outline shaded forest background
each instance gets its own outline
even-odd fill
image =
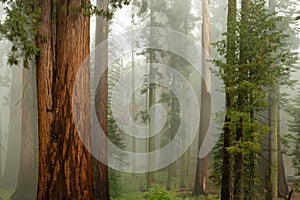
[[[300,117],[300,87],[298,81],[300,77],[298,53],[300,20],[296,20],[299,15],[300,3],[294,0],[284,1],[266,1],[262,7],[251,7],[248,0],[222,2],[218,1],[178,0],[165,1],[159,0],[132,0],[129,5],[127,1],[111,1],[110,5],[114,14],[105,11],[109,5],[108,1],[92,1],[100,10],[90,5],[77,10],[77,5],[84,6],[77,1],[72,1],[74,8],[65,8],[64,0],[57,4],[47,1],[31,16],[27,9],[38,5],[36,0],[31,4],[24,0],[22,6],[27,5],[20,13],[30,16],[30,24],[25,20],[24,24],[4,24],[9,12],[5,11],[4,7],[16,6],[19,1],[2,1],[0,13],[1,21],[0,92],[0,197],[6,199],[150,199],[156,196],[160,199],[192,198],[209,199],[272,199],[287,198],[293,188],[294,199],[299,198],[300,164],[299,129]],[[165,74],[170,81],[168,89],[151,83],[150,78],[159,79],[159,70],[148,63],[163,63],[171,66],[188,80],[196,92],[202,115],[207,111],[207,94],[213,93],[203,83],[200,76],[193,70],[193,66],[178,55],[149,48],[143,49],[149,40],[140,37],[139,44],[133,44],[131,53],[126,55],[113,55],[113,63],[105,59],[110,49],[118,49],[120,44],[113,39],[120,34],[150,26],[166,28],[180,32],[200,43],[206,55],[199,58],[206,68],[204,72],[207,83],[214,82],[214,74],[218,73],[225,81],[224,92],[235,99],[237,107],[226,105],[226,111],[236,112],[232,117],[228,113],[224,124],[214,124],[222,133],[215,148],[204,159],[197,158],[205,130],[200,130],[189,149],[176,161],[163,169],[153,172],[135,174],[123,172],[107,167],[91,156],[80,141],[72,118],[65,110],[71,113],[71,98],[67,92],[72,90],[76,72],[90,53],[94,52],[96,46],[107,39],[111,40],[102,58],[108,67],[100,87],[94,85],[94,76],[97,72],[95,66],[90,67],[89,76],[82,80],[85,87],[78,98],[89,98],[82,110],[89,109],[89,101],[100,99],[99,121],[109,139],[120,148],[132,152],[150,152],[161,148],[174,138],[182,117],[187,118],[194,108],[190,107],[188,98],[180,104],[170,89],[177,87],[184,91],[187,86],[174,79],[172,74]],[[128,102],[131,116],[138,125],[145,125],[150,123],[148,111],[155,103],[161,103],[168,112],[167,122],[159,135],[147,140],[139,139],[129,136],[121,130],[112,114],[111,97],[114,85],[126,73],[140,66],[146,66],[142,75],[144,85],[135,92]],[[255,105],[248,110],[245,102],[239,101],[242,82],[231,85],[226,80],[242,79],[243,75],[226,71],[228,66],[247,66],[254,57],[261,61],[260,66],[275,65],[278,70],[264,76],[273,80],[258,80],[254,85],[262,85],[261,89],[257,88],[250,90],[263,99],[261,105]],[[264,133],[256,138],[239,136],[226,148],[226,123],[238,122],[233,125],[238,132]],[[269,35],[264,43],[255,43],[251,33],[261,29],[267,32],[265,26],[274,31],[274,42]],[[237,124],[249,118],[243,117],[242,112],[249,114],[252,125],[242,131]],[[260,59],[253,53],[269,45],[277,49],[272,53],[266,51]],[[58,23],[52,24],[53,13],[48,13],[49,4],[52,9],[69,9],[70,15],[65,10],[55,14]],[[43,24],[36,30],[34,19],[41,13],[47,13],[41,17],[49,24]],[[224,167],[224,149],[232,156],[229,167]],[[254,156],[253,166],[253,180],[246,179],[250,173],[251,154]],[[15,28],[27,33],[9,37],[9,32]],[[226,185],[224,173],[231,167],[235,169],[228,173],[233,173]],[[88,94],[89,86],[95,87],[101,96]],[[208,73],[210,65],[215,65],[221,71]],[[108,145],[98,141],[91,141],[91,145]],[[182,114],[179,106],[185,106],[188,112]],[[267,19],[270,12],[272,17],[264,24],[259,22]],[[258,38],[263,38],[264,31],[258,33]],[[254,22],[254,27],[247,27],[250,22]],[[56,99],[67,99],[63,104]],[[241,167],[245,172],[236,173]],[[26,37],[25,42],[16,39]],[[260,107],[266,100],[266,107]],[[206,119],[200,118],[200,125]],[[237,39],[241,34],[245,39]],[[246,10],[250,7],[258,10]],[[76,154],[80,159],[73,159]],[[127,165],[120,160],[120,165]],[[50,88],[48,82],[54,83]],[[20,14],[16,12],[9,16]],[[255,67],[249,66],[249,71]],[[256,23],[262,27],[255,27]],[[14,42],[8,41],[11,37]],[[243,44],[246,50],[242,51]],[[65,39],[62,43],[60,37]]]

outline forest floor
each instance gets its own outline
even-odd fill
[[[294,193],[292,196],[292,200],[300,200],[300,193]]]
[[[9,200],[10,196],[12,195],[15,189],[13,188],[0,188],[0,200]]]

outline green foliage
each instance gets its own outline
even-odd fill
[[[168,114],[167,116],[167,120],[166,124],[170,125],[169,126],[165,131],[163,135],[164,136],[161,142],[161,146],[163,146],[169,143],[169,141],[173,139],[179,127],[181,119],[180,116],[180,105],[174,94],[170,92],[163,92],[160,97],[160,98],[159,102],[167,105],[167,110]]]
[[[108,113],[108,137],[110,141],[122,150],[123,150],[127,147],[126,146],[123,141],[123,138],[121,137],[119,128],[116,122],[112,113],[111,103],[112,95],[112,88],[113,88],[120,77],[119,71],[118,68],[119,66],[114,65],[108,72],[108,106],[109,104]],[[120,183],[120,176],[121,178],[120,172],[111,168],[109,168],[109,180],[110,194],[112,198],[119,198],[121,195],[121,191],[122,189]],[[116,153],[118,154],[109,154],[109,157],[117,157],[118,155],[119,159],[120,165],[125,165],[124,161],[122,159],[123,156],[120,156],[121,152]]]
[[[35,59],[35,57],[39,55],[40,51],[39,47],[35,43],[41,24],[41,11],[38,0],[14,0],[10,1],[6,0],[1,0],[1,2],[6,4],[5,10],[6,14],[6,18],[0,25],[0,35],[12,43],[11,51],[8,56],[7,61],[9,65],[18,65],[22,60],[24,68],[28,68],[29,61]],[[98,15],[105,17],[109,20],[112,19],[113,13],[116,9],[121,8],[125,5],[129,5],[130,0],[111,0],[109,9],[100,9],[90,3],[86,1],[82,0],[80,6],[74,6],[66,7],[65,5],[61,7],[61,12],[65,12],[67,9],[71,12],[82,12],[85,16]],[[57,1],[53,1],[53,6],[55,9],[57,5]],[[57,15],[54,11],[52,17],[54,21]],[[41,36],[42,40],[46,40],[45,36]]]
[[[211,167],[212,169],[212,171],[209,178],[213,182],[215,187],[218,189],[220,189],[221,188],[222,178],[223,157],[223,147],[224,133],[222,132],[217,142],[212,151],[213,155],[213,162]]]
[[[155,185],[155,186],[149,189],[145,192],[143,197],[145,198],[143,199],[150,200],[175,200],[179,198],[177,198],[171,193],[163,189],[158,185]]]
[[[296,68],[295,63],[297,59],[296,55],[290,51],[290,47],[287,41],[289,37],[280,25],[283,22],[284,18],[268,11],[264,0],[258,0],[256,1],[245,1],[247,5],[237,12],[237,21],[229,22],[228,26],[235,31],[223,33],[226,38],[214,44],[218,53],[225,59],[216,59],[212,61],[219,67],[219,71],[218,75],[222,78],[225,84],[225,91],[230,100],[229,108],[227,106],[226,115],[230,120],[225,124],[230,130],[230,134],[235,137],[232,146],[226,149],[233,155],[243,154],[245,159],[243,163],[245,169],[244,172],[245,182],[249,182],[249,171],[247,168],[250,162],[250,155],[252,155],[254,160],[252,168],[256,166],[257,162],[257,154],[261,151],[260,142],[263,136],[270,131],[269,127],[260,122],[259,113],[264,110],[268,104],[267,99],[268,91],[265,89],[275,85],[290,84],[289,78],[292,71]],[[214,163],[213,181],[221,181],[220,163]],[[216,162],[220,162],[223,143],[221,139],[216,149],[220,152],[214,153],[217,157]],[[248,185],[255,186],[255,178],[252,177],[254,182]],[[251,190],[246,186],[244,191]]]
[[[0,190],[0,197],[1,197],[0,199],[5,200],[9,200],[12,194],[14,193],[15,189],[16,188],[7,188],[1,187]]]
[[[119,181],[120,181],[120,172],[117,171],[113,169],[109,168],[108,174],[109,178],[109,182],[110,194],[111,198],[116,198],[121,197],[121,189]]]
[[[161,188],[161,187],[162,186],[156,185],[146,191],[143,196],[145,200],[177,200],[182,199],[177,197],[173,194],[173,193]],[[212,194],[207,194],[209,195],[202,195],[195,197],[186,197],[183,199],[188,200],[192,200],[196,199],[201,200],[218,200],[220,196]]]
[[[107,20],[111,20],[113,16],[114,11],[117,9],[121,9],[123,6],[128,5],[130,4],[130,0],[110,0],[110,8],[108,9],[101,9],[94,5],[86,1],[81,1],[81,6],[72,8],[72,10],[76,12],[80,12],[82,11],[85,16],[89,16],[93,15],[102,16],[107,18]]]
[[[249,8],[244,10],[239,14],[245,18],[239,21],[236,28],[237,34],[236,39],[239,44],[235,52],[235,58],[233,58],[233,63],[227,63],[222,60],[214,60],[214,62],[219,68],[219,74],[224,81],[226,86],[225,91],[232,99],[232,106],[226,111],[231,121],[227,124],[233,132],[238,126],[239,121],[243,118],[243,129],[246,137],[253,138],[258,142],[264,134],[269,131],[268,127],[260,125],[256,117],[250,115],[251,112],[258,113],[266,108],[267,103],[266,98],[267,93],[265,88],[272,85],[286,83],[294,66],[294,63],[287,65],[289,58],[293,57],[289,51],[285,40],[288,36],[284,34],[282,29],[278,29],[277,23],[283,20],[281,17],[277,17],[273,14],[269,14],[265,8],[264,1],[261,0],[249,3]],[[249,151],[259,151],[256,145],[248,143],[254,141],[236,141],[236,145],[231,148],[231,152],[241,151],[248,151],[247,147],[255,146]],[[219,53],[224,56],[228,56],[226,51],[227,43],[225,39],[215,44]],[[243,103],[242,106],[239,101],[242,99]],[[227,33],[223,34],[228,37]]]
[[[288,147],[290,150],[289,156],[292,156],[293,158],[292,164],[296,172],[295,173],[296,176],[300,176],[300,95],[298,95],[287,108],[287,111],[292,118],[289,122],[288,127],[289,125],[289,130],[291,133],[286,136],[285,139],[287,142]],[[300,179],[298,179],[298,180],[295,184],[298,189],[300,189]]]
[[[205,196],[203,195],[199,196],[199,200],[218,200],[221,198],[217,195],[209,194]]]
[[[40,15],[41,15],[37,0],[12,1],[2,0],[2,3],[6,3],[7,6],[5,7],[6,17],[4,21],[0,25],[0,32],[1,36],[5,38],[12,43],[11,51],[8,56],[7,60],[9,65],[17,65],[22,58],[24,61],[24,67],[28,67],[28,62],[32,59],[39,54],[39,50],[35,44],[35,37],[39,31],[40,25]]]

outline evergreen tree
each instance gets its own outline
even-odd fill
[[[289,114],[292,118],[289,122],[289,128],[290,134],[288,134],[287,138],[289,138],[289,145],[291,150],[292,151],[288,154],[293,157],[293,166],[295,170],[295,174],[296,176],[300,176],[300,95],[297,95],[292,102],[292,103],[288,108],[287,110]],[[299,178],[295,184],[295,185],[298,191],[300,188],[300,180]],[[290,144],[292,143],[293,145]]]
[[[267,103],[266,99],[267,95],[265,88],[274,84],[285,84],[294,65],[285,65],[291,56],[289,49],[286,42],[287,35],[284,34],[282,29],[278,28],[278,22],[282,21],[282,17],[276,17],[273,12],[271,15],[266,9],[264,0],[258,1],[243,1],[241,10],[237,12],[239,13],[239,19],[234,14],[232,21],[228,20],[228,28],[232,27],[235,31],[225,33],[226,39],[216,43],[217,48],[219,53],[225,57],[227,62],[220,60],[213,60],[219,68],[219,73],[225,84],[225,91],[227,98],[226,119],[224,127],[224,144],[225,148],[223,156],[228,153],[234,157],[234,162],[226,159],[223,164],[222,188],[230,188],[232,183],[228,182],[232,177],[234,180],[232,197],[227,193],[231,193],[228,189],[222,193],[222,199],[243,199],[245,194],[245,198],[254,198],[255,193],[250,189],[255,185],[257,153],[260,151],[260,140],[269,130],[269,126],[263,125],[259,122],[258,114],[266,107]],[[234,167],[234,174],[228,178],[228,173],[224,173],[232,163]],[[229,135],[233,137],[233,143],[230,142]],[[234,19],[238,19],[237,23]],[[251,164],[251,169],[248,165]],[[227,182],[224,179],[226,176]]]

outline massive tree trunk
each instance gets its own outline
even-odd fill
[[[107,122],[108,112],[108,89],[107,85],[108,77],[108,72],[107,68],[108,60],[108,46],[104,46],[105,49],[101,55],[101,63],[96,65],[95,75],[100,74],[96,72],[96,71],[101,69],[99,68],[104,68],[105,72],[103,73],[99,83],[96,83],[96,94],[95,98],[96,106],[96,111],[97,117],[100,123],[100,125],[107,138],[108,136],[108,126]],[[106,200],[110,199],[108,169],[107,165],[104,164],[97,160],[98,159],[93,158],[93,180],[94,198]],[[95,44],[96,46],[102,42],[108,39],[108,23],[107,18],[98,17],[96,23],[96,39]],[[93,141],[92,146],[96,145],[95,148],[100,150],[102,157],[107,155],[107,147],[106,138],[102,138],[102,136],[100,136],[99,140]],[[109,4],[109,0],[98,0],[97,3],[98,8],[107,9]],[[94,78],[97,80],[97,77]]]
[[[209,126],[210,119],[207,115],[210,111],[210,71],[209,67],[210,45],[210,36],[209,13],[209,5],[208,0],[203,0],[202,3],[202,63],[203,70],[202,68],[203,76],[201,90],[201,111],[200,122],[199,133],[198,148],[198,152],[199,152]],[[204,158],[200,158],[197,156],[196,174],[195,179],[194,189],[193,193],[196,195],[205,194],[206,192],[207,173],[208,169],[208,155]]]
[[[16,187],[17,183],[17,177],[19,168],[20,160],[20,155],[21,133],[21,105],[20,101],[22,97],[22,67],[16,66],[11,68],[12,71],[10,102],[9,128],[8,142],[6,158],[5,169],[2,181],[2,185],[5,187]]]
[[[21,149],[21,153],[20,166],[18,176],[18,181],[16,190],[12,196],[11,195],[11,200],[22,200],[31,199],[35,197],[36,189],[36,179],[35,181],[36,173],[36,169],[35,164],[37,159],[36,150],[37,128],[37,124],[36,93],[36,83],[34,66],[30,66],[30,69],[23,69],[23,88],[22,111],[22,128]]]
[[[37,45],[42,50],[37,60],[37,86],[38,106],[39,158],[38,181],[38,190],[37,199],[44,199],[58,200],[67,199],[92,199],[92,163],[90,154],[83,145],[75,128],[72,111],[72,97],[75,95],[80,104],[77,109],[80,114],[78,123],[83,129],[87,142],[90,130],[89,107],[90,107],[89,96],[89,70],[84,71],[85,76],[80,79],[81,87],[82,90],[76,94],[72,94],[75,77],[82,63],[89,52],[89,34],[90,30],[89,21],[89,17],[85,17],[81,12],[75,12],[69,7],[80,7],[81,0],[63,0],[59,1],[45,0],[40,0],[39,3],[41,10],[41,27],[37,39]]]

